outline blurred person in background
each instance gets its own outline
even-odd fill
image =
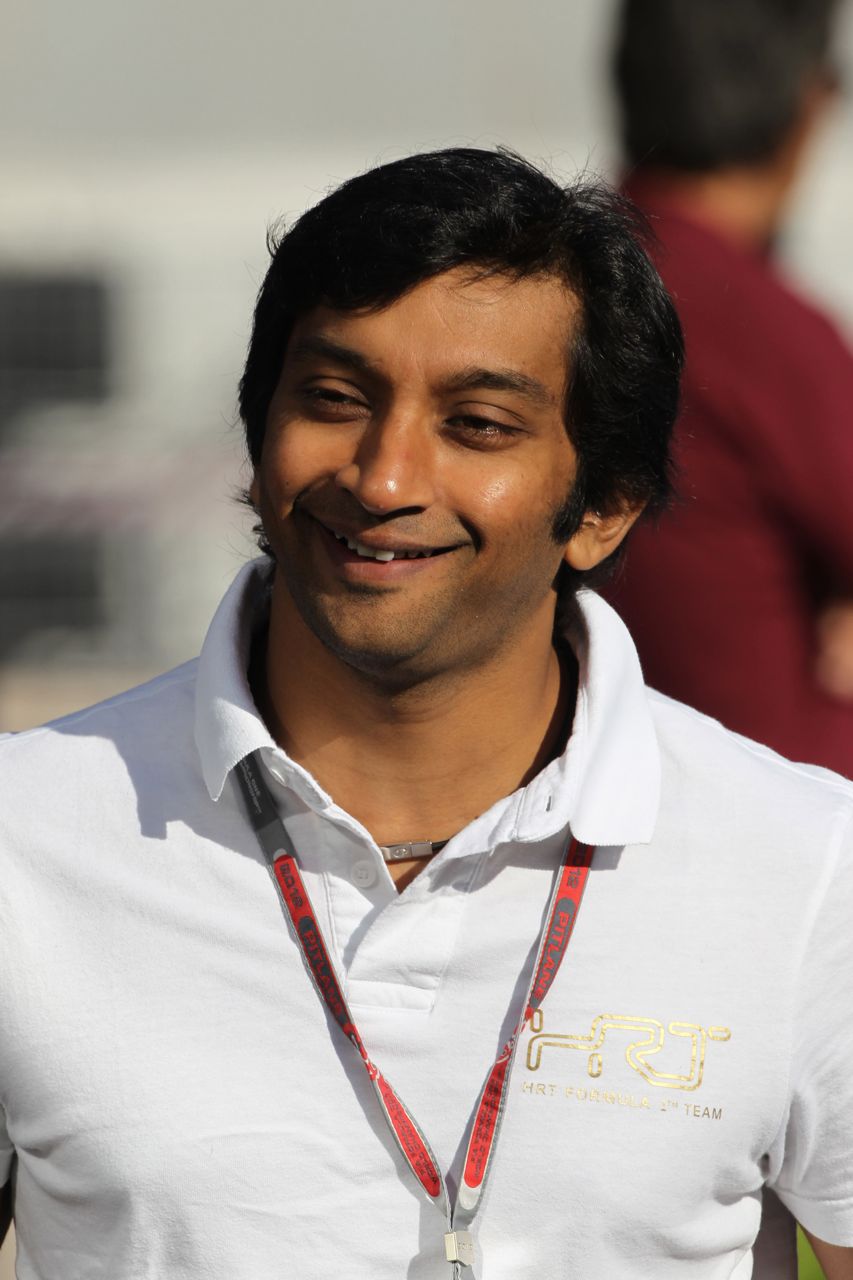
[[[676,449],[681,501],[656,527],[639,528],[611,598],[633,631],[648,683],[791,757],[853,775],[853,357],[830,321],[782,281],[772,258],[788,201],[818,127],[837,94],[837,78],[830,54],[833,0],[623,0],[614,60],[629,193],[651,216],[660,244],[657,261],[684,323],[687,361]]]

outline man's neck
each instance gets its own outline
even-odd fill
[[[402,691],[387,691],[376,678],[366,679],[318,642],[292,608],[283,607],[274,594],[262,680],[255,678],[255,696],[272,734],[289,755],[309,771],[340,806],[360,821],[381,846],[409,840],[446,840],[498,800],[532,779],[563,747],[575,697],[576,679],[573,658],[560,660],[549,639],[526,637],[484,665],[459,677],[422,681]]]

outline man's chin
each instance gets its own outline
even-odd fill
[[[414,646],[411,637],[395,637],[384,635],[380,637],[354,636],[329,628],[315,634],[332,654],[353,671],[374,683],[390,688],[405,688],[429,678],[435,674],[435,662],[423,648]]]
[[[372,679],[396,684],[416,677],[426,658],[424,643],[414,636],[410,625],[395,619],[383,620],[354,615],[348,610],[341,611],[333,606],[324,608],[324,602],[316,597],[309,599],[295,597],[294,602],[306,627],[327,651],[352,670]]]
[[[448,644],[452,628],[443,611],[426,609],[396,611],[385,592],[368,591],[355,593],[349,592],[344,600],[332,595],[307,590],[302,581],[290,581],[287,588],[291,606],[298,614],[304,627],[327,652],[351,670],[366,679],[391,691],[410,687],[441,675],[452,662],[453,643]]]

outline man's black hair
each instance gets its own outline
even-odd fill
[[[567,359],[570,380],[565,425],[578,455],[577,482],[555,524],[555,538],[567,541],[587,509],[607,514],[627,505],[645,503],[649,511],[663,508],[671,493],[669,442],[677,407],[683,343],[676,311],[643,246],[644,224],[636,208],[600,181],[581,179],[563,188],[532,164],[509,152],[462,148],[420,154],[378,167],[346,182],[302,216],[284,236],[270,243],[272,262],[259,294],[239,402],[251,462],[259,464],[269,404],[278,380],[288,339],[295,320],[321,304],[338,311],[379,310],[420,283],[457,267],[479,275],[501,274],[516,280],[544,274],[561,278],[580,304],[580,316]]]
[[[809,81],[824,78],[828,84],[835,78],[829,60],[832,21],[838,0],[623,0],[617,21],[614,66],[624,150],[629,162],[692,172],[709,172],[732,166],[757,164],[772,159],[796,121]]]

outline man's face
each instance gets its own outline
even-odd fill
[[[468,273],[453,271],[423,283],[381,311],[351,313],[317,308],[295,324],[268,414],[263,454],[252,488],[278,568],[274,587],[319,641],[353,667],[382,679],[417,679],[483,662],[525,634],[550,642],[555,598],[553,582],[566,548],[554,542],[554,517],[566,500],[575,478],[576,456],[564,424],[570,344],[579,306],[561,282],[551,277],[512,281],[503,277],[474,281]]]

